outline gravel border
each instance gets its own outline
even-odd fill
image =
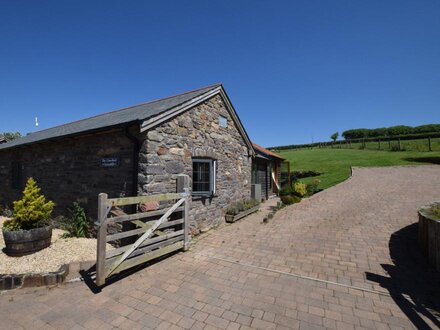
[[[93,238],[70,238],[64,239],[60,237],[66,232],[59,229],[53,229],[51,244],[49,247],[30,255],[19,257],[11,257],[6,255],[3,251],[5,245],[2,233],[0,235],[0,276],[11,274],[36,274],[58,272],[63,265],[67,265],[72,263],[85,262],[96,259],[96,252],[97,240]],[[3,222],[6,218],[0,216],[0,229],[3,225]],[[112,248],[109,244],[108,249]]]

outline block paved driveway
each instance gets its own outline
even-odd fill
[[[272,329],[318,329],[322,328],[363,329],[439,328],[440,275],[427,265],[417,246],[417,207],[440,198],[440,166],[421,166],[416,167],[363,168],[355,169],[352,178],[307,200],[279,211],[268,224],[262,224],[261,213],[210,232],[196,242],[190,252],[177,254],[103,288],[102,292],[95,294],[83,283],[78,282],[51,289],[19,290],[0,294],[0,329],[22,328],[36,329],[57,328],[148,328],[171,329],[191,328],[196,329],[245,329],[249,328]]]

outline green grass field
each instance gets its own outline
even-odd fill
[[[401,140],[400,145],[400,149],[407,151],[427,152],[429,149],[428,139],[416,139],[412,140]],[[365,143],[365,148],[371,150],[380,150],[387,150],[389,151],[393,148],[398,148],[399,143],[395,140],[391,141],[381,141],[380,143],[376,141],[369,141]],[[431,138],[431,151],[440,151],[440,138]],[[361,149],[363,143],[353,143],[350,145],[341,145],[340,148],[346,149],[350,147],[353,149]],[[338,142],[335,147],[339,147]]]
[[[278,152],[291,162],[291,171],[298,171],[313,170],[322,173],[318,178],[321,182],[319,189],[325,189],[343,181],[350,177],[350,166],[384,166],[407,165],[436,164],[440,164],[440,152],[428,152],[406,151],[397,152],[383,151],[347,149],[304,149],[300,150],[290,150]],[[309,182],[315,178],[307,178],[300,181]]]

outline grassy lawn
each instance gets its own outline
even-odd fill
[[[348,149],[304,149],[300,150],[289,150],[278,152],[284,157],[288,159],[291,163],[291,171],[296,171],[313,170],[322,173],[318,178],[321,182],[319,188],[324,189],[332,186],[345,180],[350,176],[350,166],[386,166],[403,165],[440,164],[440,152],[424,152],[410,151],[398,152]],[[301,181],[308,182],[314,179],[313,178],[307,178]]]

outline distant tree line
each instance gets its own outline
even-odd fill
[[[345,139],[338,142],[344,144],[358,143],[362,143],[378,141],[405,140],[412,140],[432,138],[440,138],[440,124],[429,124],[414,127],[401,125],[389,127],[372,129],[353,129],[345,131],[341,134]],[[303,144],[294,144],[281,146],[267,147],[271,150],[284,150],[319,147],[328,147],[336,145],[339,134],[336,132],[330,136],[332,141],[318,142]]]
[[[402,125],[381,128],[369,129],[363,128],[346,130],[342,134],[345,140],[349,140],[366,138],[389,137],[393,137],[406,135],[413,134],[434,133],[440,132],[440,124],[428,124],[414,127]]]

